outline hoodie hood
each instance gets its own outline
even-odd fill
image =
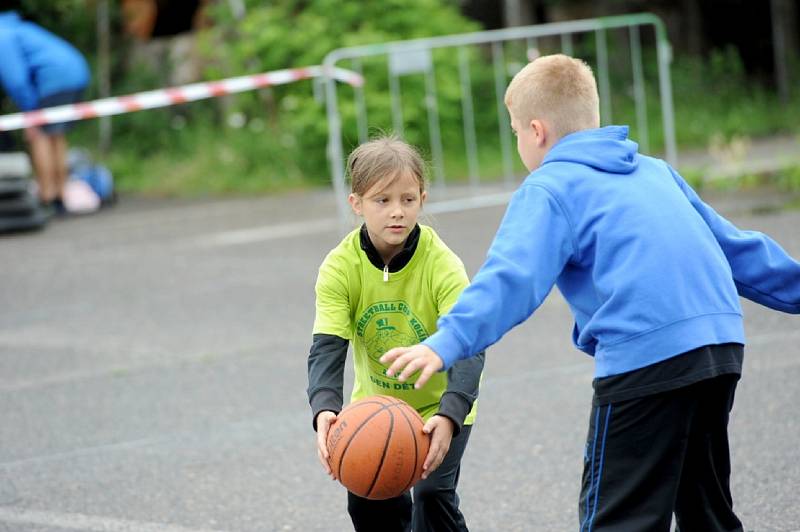
[[[7,11],[3,12],[0,12],[0,26],[12,25],[20,23],[21,19],[17,12],[13,11]]]
[[[639,163],[638,144],[628,139],[628,126],[608,126],[601,128],[578,131],[565,136],[556,143],[543,160],[542,165],[553,162],[566,162],[583,164],[605,172],[623,174],[628,174],[636,170]]]

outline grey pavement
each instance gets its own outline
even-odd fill
[[[45,231],[0,237],[0,525],[0,532],[81,530],[102,531],[348,531],[344,489],[326,477],[317,462],[306,395],[306,361],[313,317],[313,285],[318,264],[340,237],[333,198],[329,192],[310,192],[255,199],[159,201],[123,197],[120,205],[96,215],[54,221]],[[570,345],[571,318],[562,298],[555,292],[535,315],[489,350],[477,422],[464,460],[460,491],[467,519],[473,531],[549,531],[577,529],[577,497],[591,397],[591,360]],[[749,345],[731,427],[734,502],[749,531],[799,530],[800,442],[800,350],[797,318],[744,303]],[[708,201],[742,227],[764,230],[800,258],[800,212],[779,208],[793,198],[770,192],[708,196]],[[427,219],[475,273],[504,210],[500,206],[437,214]]]
[[[678,166],[683,172],[701,174],[707,182],[711,182],[739,177],[745,175],[772,173],[782,169],[800,166],[800,136],[787,134],[760,138],[734,137],[728,140],[712,139],[707,147],[684,150],[679,154]]]

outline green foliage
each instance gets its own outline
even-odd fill
[[[141,112],[115,118],[115,154],[109,162],[125,188],[168,194],[216,193],[235,190],[260,191],[328,182],[329,172],[326,158],[327,124],[323,103],[314,99],[310,81],[234,96],[222,110],[215,101],[195,102],[182,109]],[[706,147],[720,141],[796,130],[800,117],[800,101],[782,107],[773,92],[747,78],[737,55],[729,50],[713,54],[709,61],[679,56],[671,65],[677,139],[681,147]],[[297,55],[316,53],[301,61],[285,64],[266,62],[290,59],[273,34],[290,36],[286,23],[273,31],[256,32],[258,25],[247,18],[235,23],[221,21],[213,32],[205,36],[206,51],[214,58],[207,76],[213,78],[318,63],[336,42],[382,41],[400,39],[384,33],[378,36],[373,24],[365,22],[352,32],[368,26],[370,38],[346,32],[341,38],[322,37],[331,41],[314,52],[297,49]],[[503,174],[491,58],[486,49],[469,49],[481,179],[497,178]],[[447,179],[464,180],[467,173],[461,117],[461,96],[455,52],[434,51],[437,91]],[[611,62],[611,75],[613,122],[631,125],[633,139],[639,139],[632,94],[632,76],[623,43],[609,37],[609,56],[619,58]],[[404,135],[430,157],[423,75],[414,74],[400,78],[403,105]],[[392,129],[386,59],[363,60],[370,134]],[[648,130],[651,154],[663,150],[662,121],[654,53],[646,50],[644,59],[648,113]],[[343,117],[346,152],[358,142],[352,89],[340,86],[339,108]],[[575,53],[593,64],[595,52],[593,38],[575,39]],[[510,43],[504,48],[509,75],[524,56],[524,48]],[[286,5],[252,9],[252,16],[284,17]],[[140,70],[126,82],[147,86],[148,72]],[[242,27],[253,33],[253,40],[223,34]],[[524,173],[513,148],[514,172]],[[238,127],[229,126],[229,117],[238,117]],[[555,52],[540,42],[543,53]],[[702,184],[702,175],[697,175],[696,184]]]
[[[692,56],[679,56],[671,64],[671,74],[677,144],[683,147],[703,147],[720,138],[727,140],[737,137],[755,137],[796,132],[800,123],[800,95],[796,94],[788,104],[781,104],[773,89],[754,79],[748,77],[738,54],[734,48],[713,51],[707,60]],[[645,56],[649,126],[650,144],[658,147],[663,145],[663,133],[654,52],[647,52]],[[636,120],[633,105],[627,91],[622,91],[614,97],[615,121],[634,124]],[[616,87],[625,84],[618,78]]]
[[[734,48],[713,52],[708,62],[687,56],[673,66],[672,75],[676,106],[676,126],[683,144],[697,144],[705,142],[716,134],[728,138],[735,135],[760,136],[772,133],[782,133],[796,131],[800,113],[800,103],[796,100],[787,106],[779,103],[773,90],[747,77],[745,70]]]
[[[249,1],[246,17],[236,21],[223,4],[217,5],[212,14],[217,25],[203,36],[203,51],[209,62],[206,77],[214,78],[287,68],[321,64],[326,54],[341,47],[479,30],[478,26],[461,15],[454,3],[442,0],[389,0],[382,2],[356,2],[283,0],[267,4]],[[291,136],[296,142],[291,148],[296,157],[298,169],[305,175],[325,179],[328,174],[325,148],[327,141],[327,122],[323,103],[315,99],[308,86],[293,85],[276,87],[253,95],[237,97],[232,110],[243,113],[246,121],[259,117],[267,121],[272,138],[266,136],[259,144],[274,143],[274,137]],[[460,135],[460,97],[456,56],[437,62],[436,79],[440,117],[444,136]],[[386,59],[364,62],[363,73],[367,80],[369,124],[378,129],[392,130]],[[420,74],[401,79],[405,135],[410,142],[428,145],[427,117],[422,103],[424,96],[424,79]],[[352,91],[342,87],[339,104],[345,126],[344,135],[350,147],[357,141]]]
[[[800,166],[792,166],[794,167],[787,168],[780,172],[779,172],[775,181],[778,187],[779,187],[783,190],[796,193],[800,192]]]
[[[113,119],[113,149],[107,161],[123,190],[144,190],[160,194],[188,194],[262,191],[328,182],[327,121],[323,102],[315,98],[312,82],[306,81],[219,99],[118,116]],[[206,80],[321,63],[326,54],[339,47],[479,31],[478,25],[460,15],[456,0],[387,0],[380,2],[343,2],[335,0],[245,0],[246,16],[235,20],[227,1],[209,3],[213,24],[200,38]],[[748,77],[734,49],[713,52],[709,59],[677,57],[671,66],[677,139],[680,146],[704,147],[717,138],[749,137],[797,131],[800,120],[800,98],[781,106],[773,90]],[[468,49],[481,179],[495,178],[503,174],[494,78],[489,48],[476,47]],[[466,179],[466,165],[457,51],[448,49],[433,51],[436,89],[447,179]],[[19,0],[21,14],[65,36],[93,60],[96,45],[94,4],[79,0]],[[636,126],[627,33],[609,30],[607,38],[611,77],[613,122],[631,124],[633,139],[642,136]],[[363,60],[362,65],[370,133],[393,130],[386,57]],[[423,74],[411,74],[400,77],[404,136],[431,157]],[[114,36],[112,92],[119,95],[162,86],[158,73],[130,63],[125,42]],[[663,150],[662,122],[654,51],[643,49],[651,153]],[[343,119],[344,149],[348,152],[358,141],[353,90],[340,84],[338,105]],[[505,82],[526,59],[524,41],[505,45]],[[575,54],[596,67],[596,42],[593,32],[573,38]],[[81,123],[71,135],[72,145],[96,145],[96,121]],[[541,53],[559,52],[559,38],[538,40]],[[113,21],[119,19],[119,3],[111,2]],[[512,148],[515,172],[523,171]],[[338,66],[355,68],[346,60]]]
[[[96,23],[94,9],[94,3],[83,0],[18,0],[5,3],[4,7],[16,10],[23,18],[30,20],[63,37],[85,53],[94,48]]]
[[[116,174],[122,174],[126,178],[118,180],[121,191],[134,191],[161,196],[180,196],[260,193],[299,187],[306,184],[296,165],[295,158],[280,143],[256,141],[264,132],[256,126],[257,122],[252,122],[248,128],[214,128],[212,123],[196,124],[190,128],[170,126],[165,141],[173,148],[153,150],[146,158],[146,164],[142,164],[142,158],[131,150],[114,150],[107,161]]]

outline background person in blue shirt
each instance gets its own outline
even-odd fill
[[[22,20],[15,11],[0,12],[0,84],[19,110],[26,111],[78,102],[90,79],[89,67],[80,52],[67,42],[34,23]],[[67,145],[65,134],[71,124],[60,123],[27,128],[25,132],[41,201],[46,204],[59,204],[67,177]]]
[[[637,153],[638,145],[627,138],[628,127],[599,127],[599,106],[595,79],[586,63],[563,55],[544,56],[527,65],[512,79],[505,96],[521,159],[531,173],[514,194],[481,269],[448,314],[439,319],[437,332],[416,347],[391,349],[381,359],[402,381],[421,369],[416,385],[421,387],[433,373],[486,349],[536,310],[556,284],[574,315],[573,342],[581,350],[595,358],[594,393],[579,506],[581,531],[669,531],[673,512],[680,530],[712,532],[744,530],[734,511],[729,485],[730,463],[727,426],[742,365],[744,337],[739,295],[774,309],[791,313],[800,313],[800,264],[764,233],[740,230],[710,208],[666,162]]]

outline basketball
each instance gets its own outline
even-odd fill
[[[421,477],[423,464],[429,448],[430,436],[422,431],[424,423],[422,417],[409,405],[399,398],[377,395],[361,399],[350,404],[341,411],[330,428],[327,439],[329,461],[334,477],[350,491],[361,497],[377,500],[386,499],[398,496],[410,489]]]

